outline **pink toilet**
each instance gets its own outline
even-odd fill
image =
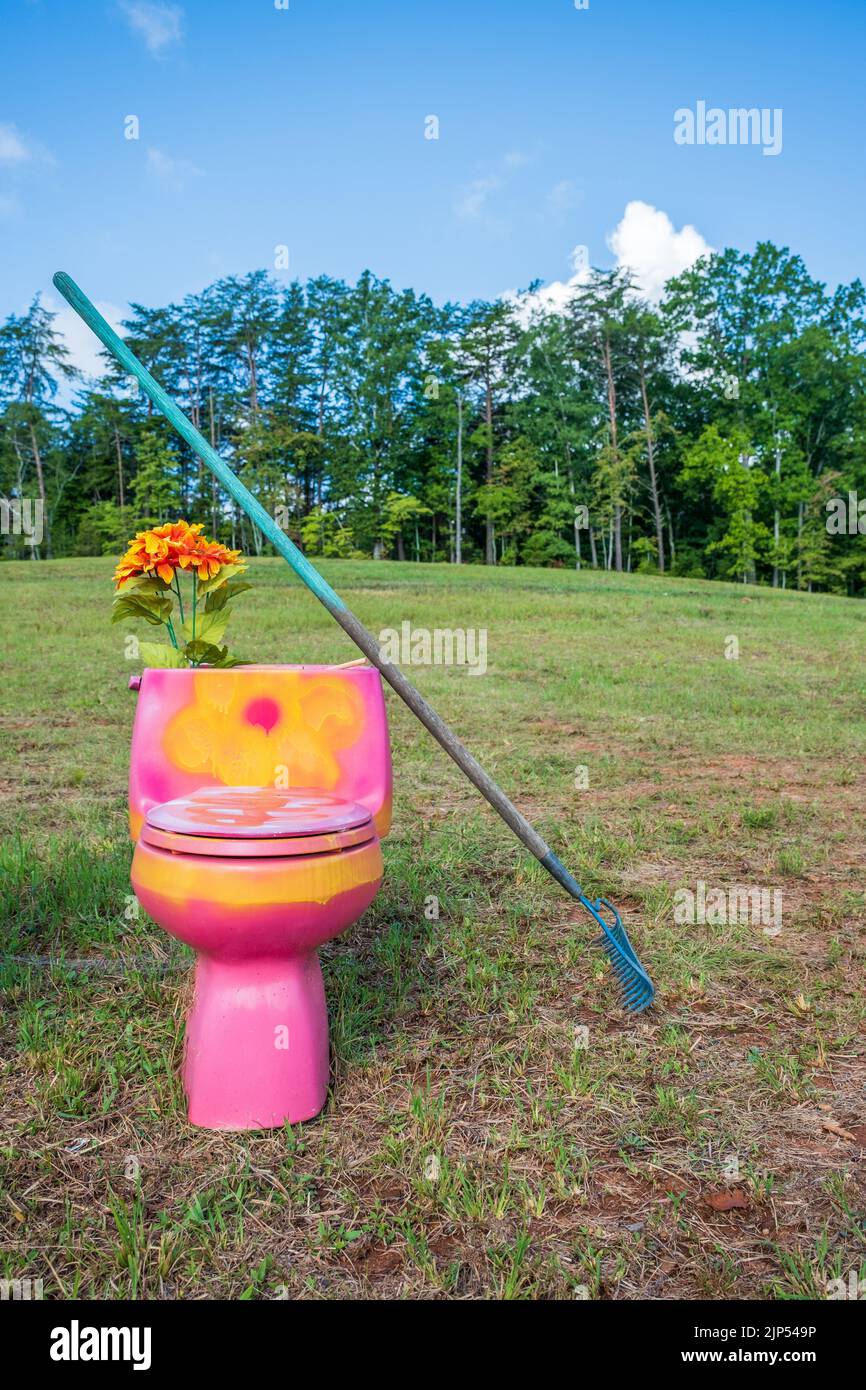
[[[381,840],[391,825],[391,766],[386,715],[380,677],[373,668],[249,667],[228,670],[146,670],[140,680],[131,756],[129,824],[136,844],[131,879],[137,898],[160,926],[196,950],[195,998],[187,1023],[184,1081],[191,1123],[213,1129],[259,1129],[307,1120],[319,1113],[326,1100],[329,1076],[327,1013],[317,947],[350,927],[372,903],[382,880]]]

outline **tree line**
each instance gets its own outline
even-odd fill
[[[866,545],[858,526],[857,489],[866,496],[865,291],[859,280],[830,292],[789,249],[762,242],[753,251],[712,253],[669,282],[658,305],[640,298],[627,271],[588,270],[554,309],[537,282],[513,298],[441,306],[364,271],[354,286],[326,276],[285,284],[263,270],[225,278],[179,303],[156,309],[133,303],[123,329],[129,345],[295,541],[310,555],[638,570],[861,594],[866,586]],[[226,544],[257,554],[269,549],[203,466],[109,358],[104,377],[84,380],[73,371],[51,314],[37,298],[25,314],[10,316],[0,329],[0,499],[6,499],[0,556],[14,558],[118,553],[134,531],[178,517],[201,521]],[[44,526],[38,547],[14,525],[16,500],[40,501]],[[829,526],[828,513],[843,498],[854,524]]]

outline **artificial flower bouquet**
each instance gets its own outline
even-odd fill
[[[242,578],[246,568],[239,551],[228,549],[219,542],[202,537],[203,525],[179,521],[137,533],[115,571],[115,585],[118,592],[114,600],[112,622],[142,619],[154,626],[166,626],[169,643],[139,642],[139,654],[147,666],[166,668],[196,667],[205,665],[223,668],[243,664],[241,659],[229,656],[228,647],[220,645],[231,615],[230,602],[252,586]],[[182,574],[192,582],[181,586]]]

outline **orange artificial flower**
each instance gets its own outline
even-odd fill
[[[196,541],[196,550],[191,563],[197,567],[200,579],[206,580],[215,577],[223,566],[238,564],[241,554],[240,550],[231,550],[216,541],[209,541],[203,538]]]
[[[126,553],[119,562],[115,574],[115,582],[117,589],[133,578],[155,573],[168,585],[173,581],[174,569],[171,563],[169,544],[165,538],[157,536],[154,531],[139,533],[130,544]]]
[[[114,578],[118,590],[131,579],[147,575],[157,575],[167,586],[172,584],[177,569],[192,569],[203,579],[210,579],[218,574],[223,565],[234,565],[239,560],[241,552],[228,549],[216,541],[209,541],[201,536],[202,524],[190,525],[182,520],[138,533],[117,566]]]

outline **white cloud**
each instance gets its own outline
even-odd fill
[[[712,249],[695,227],[688,223],[677,232],[667,213],[643,201],[633,200],[627,204],[623,217],[607,239],[607,244],[616,257],[617,266],[628,267],[634,274],[637,287],[646,297],[655,302],[659,300],[667,280],[688,268]]]
[[[535,313],[563,313],[576,288],[589,277],[591,272],[588,251],[586,245],[576,245],[569,258],[572,274],[566,281],[555,281],[530,294],[509,290],[502,297],[515,306],[519,320],[526,325]]]
[[[687,268],[713,249],[690,223],[677,232],[666,213],[642,201],[634,200],[627,204],[623,217],[606,239],[608,247],[615,254],[617,267],[628,267],[633,273],[637,291],[655,303],[660,299],[666,281]],[[577,245],[570,255],[572,274],[566,281],[554,281],[531,294],[520,294],[512,289],[501,297],[516,306],[519,319],[525,323],[537,312],[563,312],[577,287],[590,276],[590,254],[586,245]]]
[[[562,212],[573,208],[579,200],[578,191],[573,181],[565,179],[556,183],[547,196],[547,205],[553,212]]]
[[[44,301],[47,309],[56,315],[53,326],[63,341],[68,353],[70,363],[87,376],[100,378],[106,370],[106,364],[100,356],[102,345],[91,330],[68,303],[47,296]],[[119,324],[126,311],[111,303],[96,300],[96,307],[117,333],[123,337],[123,330]]]
[[[0,123],[0,163],[9,166],[17,166],[37,161],[51,163],[52,158],[46,149],[37,142],[22,134],[13,123]]]
[[[464,220],[475,220],[480,216],[491,193],[497,190],[503,186],[503,180],[495,174],[478,179],[465,186],[455,208],[458,217]]]
[[[0,165],[14,172],[10,176],[14,182],[17,178],[18,174],[25,166],[35,165],[54,165],[54,159],[47,149],[36,141],[22,133],[14,124],[7,122],[0,122]],[[0,220],[4,220],[13,216],[20,211],[20,203],[16,193],[0,192]]]
[[[32,157],[30,149],[13,124],[0,124],[0,163],[9,164],[17,164],[29,161]]]
[[[506,186],[512,173],[531,162],[530,156],[518,150],[506,152],[490,172],[463,186],[455,206],[456,215],[463,220],[477,220],[485,210],[490,195]]]
[[[189,180],[202,175],[203,171],[191,161],[173,158],[157,148],[148,147],[146,157],[146,166],[149,173],[166,187],[176,192],[180,192]]]
[[[183,36],[182,27],[184,12],[180,6],[162,3],[154,3],[150,0],[120,0],[120,6],[134,32],[142,37],[149,52],[158,56],[165,49],[181,42]]]

